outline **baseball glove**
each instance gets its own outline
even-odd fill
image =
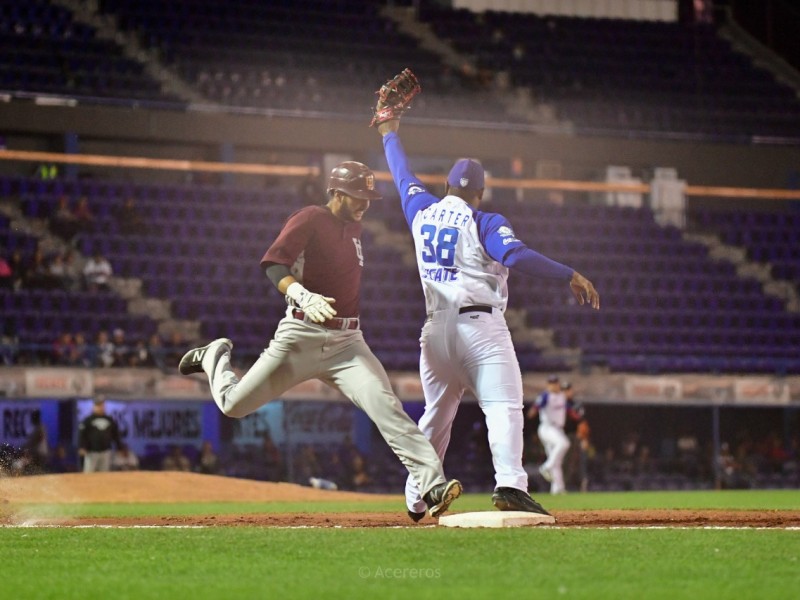
[[[411,100],[422,90],[417,78],[410,69],[407,68],[387,82],[376,92],[378,99],[370,126],[376,126],[390,120],[399,119],[410,107]]]

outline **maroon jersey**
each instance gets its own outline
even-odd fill
[[[338,317],[359,317],[360,282],[363,263],[360,237],[362,229],[361,223],[344,221],[333,215],[325,206],[307,206],[290,215],[276,239],[261,259],[262,270],[269,263],[282,264],[292,269],[305,288],[312,292],[336,299],[333,305]]]

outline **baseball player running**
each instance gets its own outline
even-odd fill
[[[431,194],[411,171],[398,133],[401,115],[420,86],[408,69],[381,88],[373,122],[383,137],[384,150],[415,245],[420,280],[424,290],[428,316],[421,333],[420,372],[426,406],[419,425],[440,456],[444,458],[450,437],[453,420],[461,399],[467,388],[474,394],[485,416],[496,479],[493,503],[499,509],[549,514],[528,493],[528,477],[522,465],[523,441],[523,393],[520,369],[504,315],[507,304],[507,280],[510,268],[532,276],[562,279],[568,283],[578,302],[599,309],[599,296],[591,282],[579,273],[532,250],[519,240],[505,217],[479,210],[484,189],[484,170],[475,159],[459,159],[450,170],[442,200]],[[415,480],[407,479],[406,499],[410,514],[424,515],[424,504]]]
[[[374,187],[374,175],[368,167],[359,162],[347,161],[332,169],[328,183],[328,203],[324,206],[307,206],[292,214],[261,260],[261,266],[280,293],[285,295],[289,306],[268,347],[240,380],[231,367],[232,340],[221,338],[186,353],[180,361],[179,372],[185,375],[203,372],[207,375],[214,401],[225,415],[237,418],[246,416],[301,382],[316,378],[338,390],[369,416],[391,448],[408,470],[410,479],[423,491],[422,500],[430,516],[439,517],[461,493],[462,487],[458,480],[446,481],[440,459],[430,443],[404,411],[400,402],[393,392],[385,370],[366,344],[359,323],[360,284],[364,258],[361,242],[362,218],[372,201],[381,197]]]
[[[566,492],[563,471],[563,462],[571,443],[564,430],[568,412],[572,410],[565,391],[562,387],[558,376],[550,375],[547,381],[547,390],[538,396],[535,403],[528,411],[527,417],[532,419],[539,415],[538,437],[544,448],[547,458],[545,462],[539,467],[539,471],[543,478],[551,484],[551,495],[561,494]]]

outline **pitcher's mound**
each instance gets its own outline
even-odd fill
[[[264,482],[220,476],[181,472],[134,471],[128,472],[54,474],[24,477],[0,478],[0,503],[27,504],[144,503],[213,502],[309,502],[397,500],[398,496],[322,490],[288,483]]]

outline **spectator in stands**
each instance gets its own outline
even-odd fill
[[[191,464],[188,458],[183,452],[180,446],[176,445],[170,445],[167,454],[162,461],[161,468],[164,471],[191,471]]]
[[[100,250],[95,250],[92,256],[85,264],[83,270],[84,283],[87,290],[92,292],[109,290],[110,280],[113,275],[113,269],[110,263]]]
[[[94,400],[92,413],[83,420],[79,427],[79,455],[83,457],[83,472],[104,472],[111,470],[112,447],[117,448],[121,447],[121,442],[118,425],[114,418],[106,414],[104,399],[98,398]]]
[[[94,367],[104,368],[111,367],[114,361],[114,346],[106,329],[98,331],[93,349],[92,363]]]
[[[123,443],[120,446],[114,454],[112,460],[112,471],[131,471],[139,469],[139,461],[138,457],[130,448],[127,444]]]
[[[164,371],[166,367],[165,358],[165,352],[163,342],[161,336],[157,333],[153,333],[148,339],[146,346],[149,358],[152,363],[153,364],[148,366],[154,366]]]
[[[114,216],[117,222],[118,229],[121,233],[130,235],[141,234],[145,232],[145,224],[138,210],[133,196],[127,196],[123,202],[114,212]]]
[[[195,469],[196,472],[204,474],[215,474],[219,473],[220,468],[218,455],[214,451],[213,447],[210,441],[206,440],[202,444]]]
[[[118,327],[113,330],[111,338],[111,342],[113,346],[112,357],[112,367],[126,367],[130,366],[130,359],[132,350],[126,339],[126,334],[123,329]]]
[[[73,334],[69,332],[62,332],[53,343],[51,356],[52,364],[57,365],[70,365],[74,349],[74,341]]]
[[[73,337],[73,342],[72,349],[69,356],[69,365],[74,366],[88,368],[92,366],[92,362],[89,345],[83,332],[76,332]]]
[[[141,339],[136,341],[128,356],[128,365],[132,367],[142,367],[146,368],[155,366],[155,361],[151,353],[148,345],[146,341]]]

